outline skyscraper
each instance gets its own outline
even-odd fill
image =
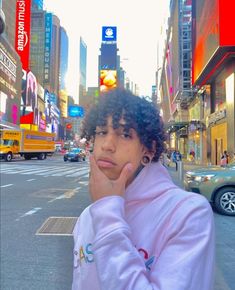
[[[79,66],[80,75],[79,78],[79,98],[80,100],[85,96],[86,92],[86,76],[87,58],[87,46],[81,37],[80,38],[80,49]]]
[[[31,32],[30,53],[30,68],[31,70],[37,78],[38,81],[42,86],[44,82],[44,69],[45,47],[45,18],[46,12],[42,10],[33,9],[32,11],[31,18]]]
[[[68,68],[68,52],[69,42],[67,34],[64,28],[62,27],[60,27],[60,60],[59,79],[59,86],[60,90],[65,90],[66,88],[66,84],[65,80]]]

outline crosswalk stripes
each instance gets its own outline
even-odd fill
[[[88,177],[89,175],[89,165],[88,167],[86,163],[83,167],[77,167],[60,166],[58,167],[57,165],[53,166],[35,166],[30,165],[26,166],[16,165],[12,166],[3,164],[5,165],[0,167],[0,173],[3,174],[10,174],[31,175],[36,175],[48,177],[51,176],[55,176],[60,177],[58,176],[71,177]]]

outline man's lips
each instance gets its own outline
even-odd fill
[[[97,165],[101,168],[112,168],[116,166],[116,163],[109,159],[104,159],[106,158],[102,159],[103,158],[97,160]]]

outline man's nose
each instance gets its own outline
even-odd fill
[[[102,148],[103,150],[108,151],[114,152],[116,149],[116,142],[117,142],[115,134],[111,133],[107,133],[107,134],[104,139],[103,141]]]

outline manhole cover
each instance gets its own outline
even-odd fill
[[[37,229],[36,235],[56,235],[67,236],[71,236],[78,217],[49,217],[42,225],[38,230]]]

